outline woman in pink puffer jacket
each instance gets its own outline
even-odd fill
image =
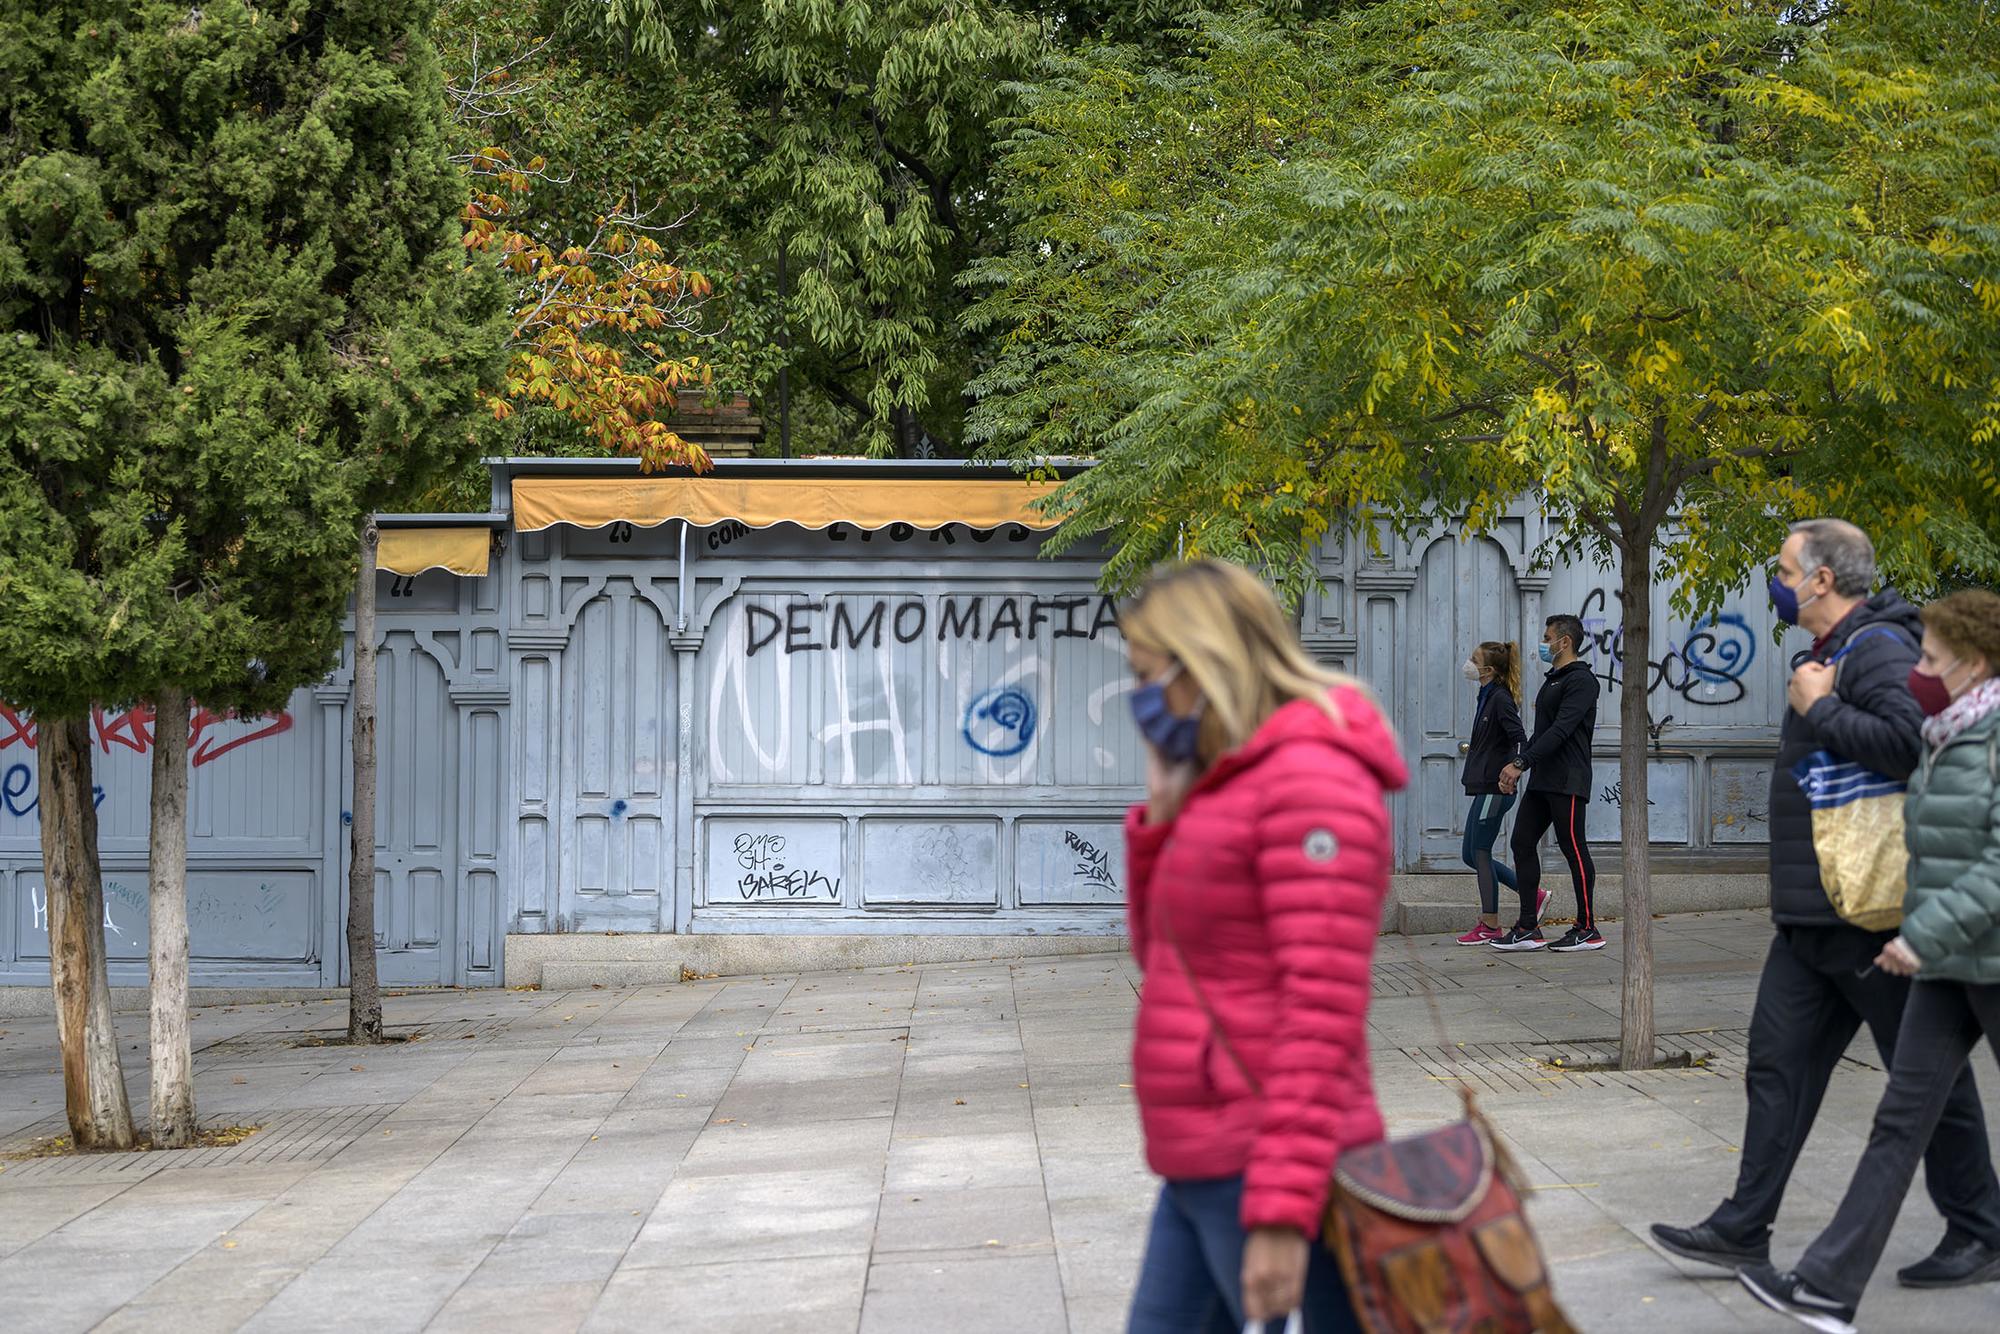
[[[1209,1333],[1302,1310],[1309,1334],[1358,1330],[1337,1267],[1318,1241],[1332,1164],[1340,1151],[1384,1136],[1369,1074],[1366,1021],[1372,956],[1390,869],[1391,837],[1385,795],[1408,781],[1397,742],[1365,686],[1313,664],[1268,589],[1243,568],[1205,560],[1158,573],[1120,617],[1135,677],[1134,716],[1149,745],[1149,800],[1127,815],[1128,920],[1133,949],[1145,975],[1134,1045],[1135,1084],[1150,1165],[1164,1180],[1130,1317],[1131,1334]]]

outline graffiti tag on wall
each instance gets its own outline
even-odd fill
[[[295,723],[290,713],[283,711],[269,718],[241,718],[228,712],[218,713],[196,705],[191,712],[189,752],[192,767],[200,768],[237,749],[290,731]],[[108,713],[100,708],[92,710],[92,735],[102,752],[109,755],[115,745],[139,754],[150,754],[154,740],[155,712],[143,703],[123,712]],[[6,704],[0,704],[0,752],[18,743],[32,750],[38,746],[38,727],[31,716],[24,716]]]
[[[732,843],[737,863],[744,872],[737,885],[744,900],[775,899],[815,899],[839,901],[841,879],[812,868],[790,865],[779,859],[784,856],[788,841],[785,835],[771,833],[745,833],[737,834]]]
[[[1019,687],[1002,687],[987,690],[974,697],[967,709],[961,732],[968,745],[982,754],[997,757],[1015,756],[1027,748],[1035,735],[1036,707],[1033,697]]]
[[[295,721],[287,711],[270,718],[244,719],[195,706],[190,714],[190,767],[200,768],[233,751],[290,731]],[[120,713],[92,709],[90,735],[101,752],[109,756],[116,747],[145,756],[153,749],[155,716],[150,706],[140,705]],[[39,808],[38,775],[32,762],[16,761],[0,772],[0,809],[15,817],[32,816]],[[38,726],[32,717],[0,702],[0,753],[16,746],[32,751],[38,748]],[[108,796],[105,787],[93,786],[94,805],[100,809]]]
[[[1111,867],[1109,851],[1095,845],[1072,830],[1064,830],[1064,844],[1076,859],[1072,875],[1075,880],[1084,884],[1102,887],[1115,892],[1119,889]]]
[[[829,614],[827,601],[793,601],[782,613],[752,604],[744,605],[744,656],[752,658],[775,642],[786,655],[884,646],[885,634],[899,644],[911,644],[933,635],[938,643],[950,640],[995,641],[1004,631],[1018,641],[1035,642],[1046,631],[1049,639],[1097,639],[1104,631],[1117,629],[1115,606],[1109,598],[1071,595],[1041,597],[981,595],[943,598],[933,627],[929,603],[916,599],[875,599],[857,610],[844,601],[834,601]]]
[[[1757,656],[1756,635],[1742,614],[1726,611],[1695,622],[1681,640],[1662,634],[1660,655],[1642,665],[1646,692],[1650,696],[1664,690],[1697,707],[1724,707],[1746,697],[1745,677]],[[1606,615],[1610,595],[1600,587],[1587,595],[1580,615],[1593,648],[1592,669],[1608,687],[1618,687],[1631,671],[1623,652],[1624,626],[1612,623]]]
[[[812,597],[773,595],[743,601],[708,651],[709,778],[721,784],[767,781],[910,786],[935,767],[945,784],[1030,782],[1043,768],[1042,738],[1058,737],[1058,782],[1091,782],[1132,762],[1136,749],[1108,733],[1124,720],[1106,706],[1132,685],[1119,652],[1115,603],[1095,593],[989,593],[919,596],[824,593]],[[808,745],[823,747],[827,761],[822,780]],[[795,724],[802,709],[817,720],[803,735]],[[1089,773],[1075,772],[1079,756]]]

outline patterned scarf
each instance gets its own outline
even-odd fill
[[[2000,676],[1989,677],[1970,688],[1942,712],[1926,720],[1923,726],[1923,737],[1933,750],[1943,747],[1969,727],[2000,710]]]

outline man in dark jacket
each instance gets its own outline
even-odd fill
[[[1551,667],[1536,697],[1534,731],[1525,748],[1500,772],[1501,791],[1513,792],[1526,772],[1527,788],[1516,811],[1512,842],[1521,912],[1515,926],[1489,945],[1508,952],[1547,948],[1556,952],[1592,951],[1605,946],[1594,920],[1595,869],[1587,845],[1585,814],[1592,778],[1591,753],[1600,687],[1591,669],[1579,657],[1585,634],[1579,617],[1565,614],[1548,617],[1540,656]],[[1578,903],[1576,925],[1555,943],[1547,944],[1540,928],[1540,839],[1552,830],[1572,874]]]
[[[1863,1022],[1869,1027],[1885,1067],[1890,1063],[1910,982],[1875,967],[1872,961],[1895,932],[1867,932],[1838,917],[1821,884],[1808,801],[1792,774],[1795,763],[1822,749],[1899,780],[1912,775],[1920,759],[1922,713],[1906,685],[1922,633],[1916,610],[1891,589],[1869,596],[1876,574],[1872,543],[1856,526],[1832,519],[1797,524],[1782,549],[1770,588],[1779,618],[1814,633],[1814,643],[1791,677],[1769,804],[1773,939],[1759,985],[1749,1036],[1746,1126],[1736,1189],[1705,1221],[1687,1229],[1655,1223],[1651,1232],[1671,1253],[1730,1269],[1767,1260],[1771,1225],[1834,1068]],[[2000,1195],[1970,1064],[1961,1071],[1925,1157],[1927,1187],[1948,1228],[1934,1254],[1897,1275],[1908,1286],[1945,1287],[1971,1281],[2000,1254]]]

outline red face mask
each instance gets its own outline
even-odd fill
[[[1908,688],[1926,716],[1935,716],[1943,712],[1952,702],[1951,691],[1942,677],[1928,675],[1913,667],[1908,677]]]

